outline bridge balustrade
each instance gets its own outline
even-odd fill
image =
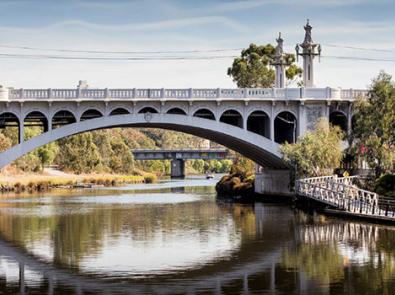
[[[206,99],[225,98],[233,98],[237,99],[248,98],[287,99],[287,100],[307,98],[322,99],[354,99],[358,97],[367,97],[368,91],[364,90],[343,90],[328,88],[248,88],[226,89],[217,88],[207,89],[136,89],[132,89],[9,89],[8,99],[60,99],[75,98],[98,99],[114,98],[118,99],[145,98],[202,98]],[[340,97],[336,97],[335,93],[340,93]]]

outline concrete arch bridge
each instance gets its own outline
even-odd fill
[[[257,176],[257,187],[261,192],[276,193],[283,193],[289,184],[289,175],[288,168],[282,160],[279,150],[279,144],[285,142],[295,142],[297,138],[313,127],[318,117],[325,117],[333,123],[340,126],[346,132],[351,129],[352,119],[352,105],[355,98],[366,95],[366,91],[350,90],[343,90],[336,88],[312,88],[202,89],[90,89],[80,84],[76,89],[24,89],[0,88],[0,128],[18,128],[19,143],[0,154],[0,169],[13,161],[38,147],[68,136],[88,131],[116,127],[152,127],[184,132],[214,141],[240,153],[265,168]],[[43,133],[27,141],[24,136],[24,128],[28,126],[41,126]],[[266,187],[259,186],[264,178]]]

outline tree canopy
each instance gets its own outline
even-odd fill
[[[275,47],[270,44],[258,46],[259,45],[251,44],[248,48],[241,51],[241,56],[234,59],[232,66],[228,68],[228,75],[233,78],[239,88],[255,88],[253,87],[269,88],[274,86],[275,78],[275,72],[271,64],[274,60],[275,56]],[[285,54],[285,62],[289,65],[286,70],[286,76],[288,80],[292,80],[299,76],[300,77],[302,72],[301,68],[294,64],[295,60],[295,55],[291,54]]]
[[[298,139],[298,143],[290,144],[286,143],[281,146],[281,151],[285,161],[296,168],[299,177],[322,176],[322,175],[331,174],[335,168],[339,167],[343,155],[341,145],[342,137],[342,133],[339,127],[330,125],[326,118],[321,118],[317,121],[316,128],[312,131],[308,132]]]
[[[384,172],[389,172],[394,170],[395,152],[395,84],[392,80],[392,76],[382,71],[372,82],[367,100],[362,98],[356,103],[355,108],[353,137],[355,152],[366,160],[371,168],[375,170],[377,178]]]

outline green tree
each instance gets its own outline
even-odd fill
[[[134,161],[133,156],[131,151],[125,143],[121,140],[115,140],[111,142],[112,154],[111,160],[110,163],[110,167],[112,170],[112,172],[119,173],[127,174],[133,172],[134,168]]]
[[[360,99],[355,106],[354,126],[353,137],[357,155],[363,156],[367,161],[370,167],[375,170],[376,177],[379,177],[382,173],[394,171],[395,149],[395,84],[392,80],[392,76],[382,71],[372,82],[367,100]]]
[[[60,140],[59,143],[60,148],[57,157],[57,162],[67,170],[72,171],[78,174],[83,173],[88,173],[96,170],[101,163],[101,159],[96,146],[93,141],[92,133],[84,133],[80,134]]]
[[[275,47],[270,44],[258,46],[259,45],[251,44],[248,48],[241,51],[241,56],[234,59],[232,66],[228,68],[228,75],[231,76],[239,88],[252,88],[257,87],[268,88],[274,86],[275,76],[275,72],[273,68],[270,64],[274,61],[275,53]],[[292,54],[285,54],[285,59],[288,65],[286,72],[287,79],[291,80],[300,75],[301,77],[302,69],[295,65],[295,56]]]
[[[298,176],[320,176],[328,173],[332,173],[332,170],[339,167],[343,155],[341,145],[342,137],[343,135],[339,127],[335,126],[330,126],[326,118],[320,118],[317,123],[315,130],[308,132],[303,136],[299,138],[297,143],[291,144],[286,143],[281,146],[281,150],[284,160],[292,166],[296,167]]]
[[[45,145],[39,148],[35,151],[36,154],[40,160],[41,164],[41,168],[43,169],[45,165],[51,165],[54,160],[58,152],[58,146],[56,142],[52,142],[52,143]]]

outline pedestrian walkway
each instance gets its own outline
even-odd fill
[[[327,206],[327,212],[332,213],[365,218],[390,221],[395,221],[395,202],[380,197],[376,193],[361,189],[355,184],[358,179],[357,176],[348,177],[326,176],[317,177],[302,179],[296,181],[296,192],[297,196],[315,200]]]

